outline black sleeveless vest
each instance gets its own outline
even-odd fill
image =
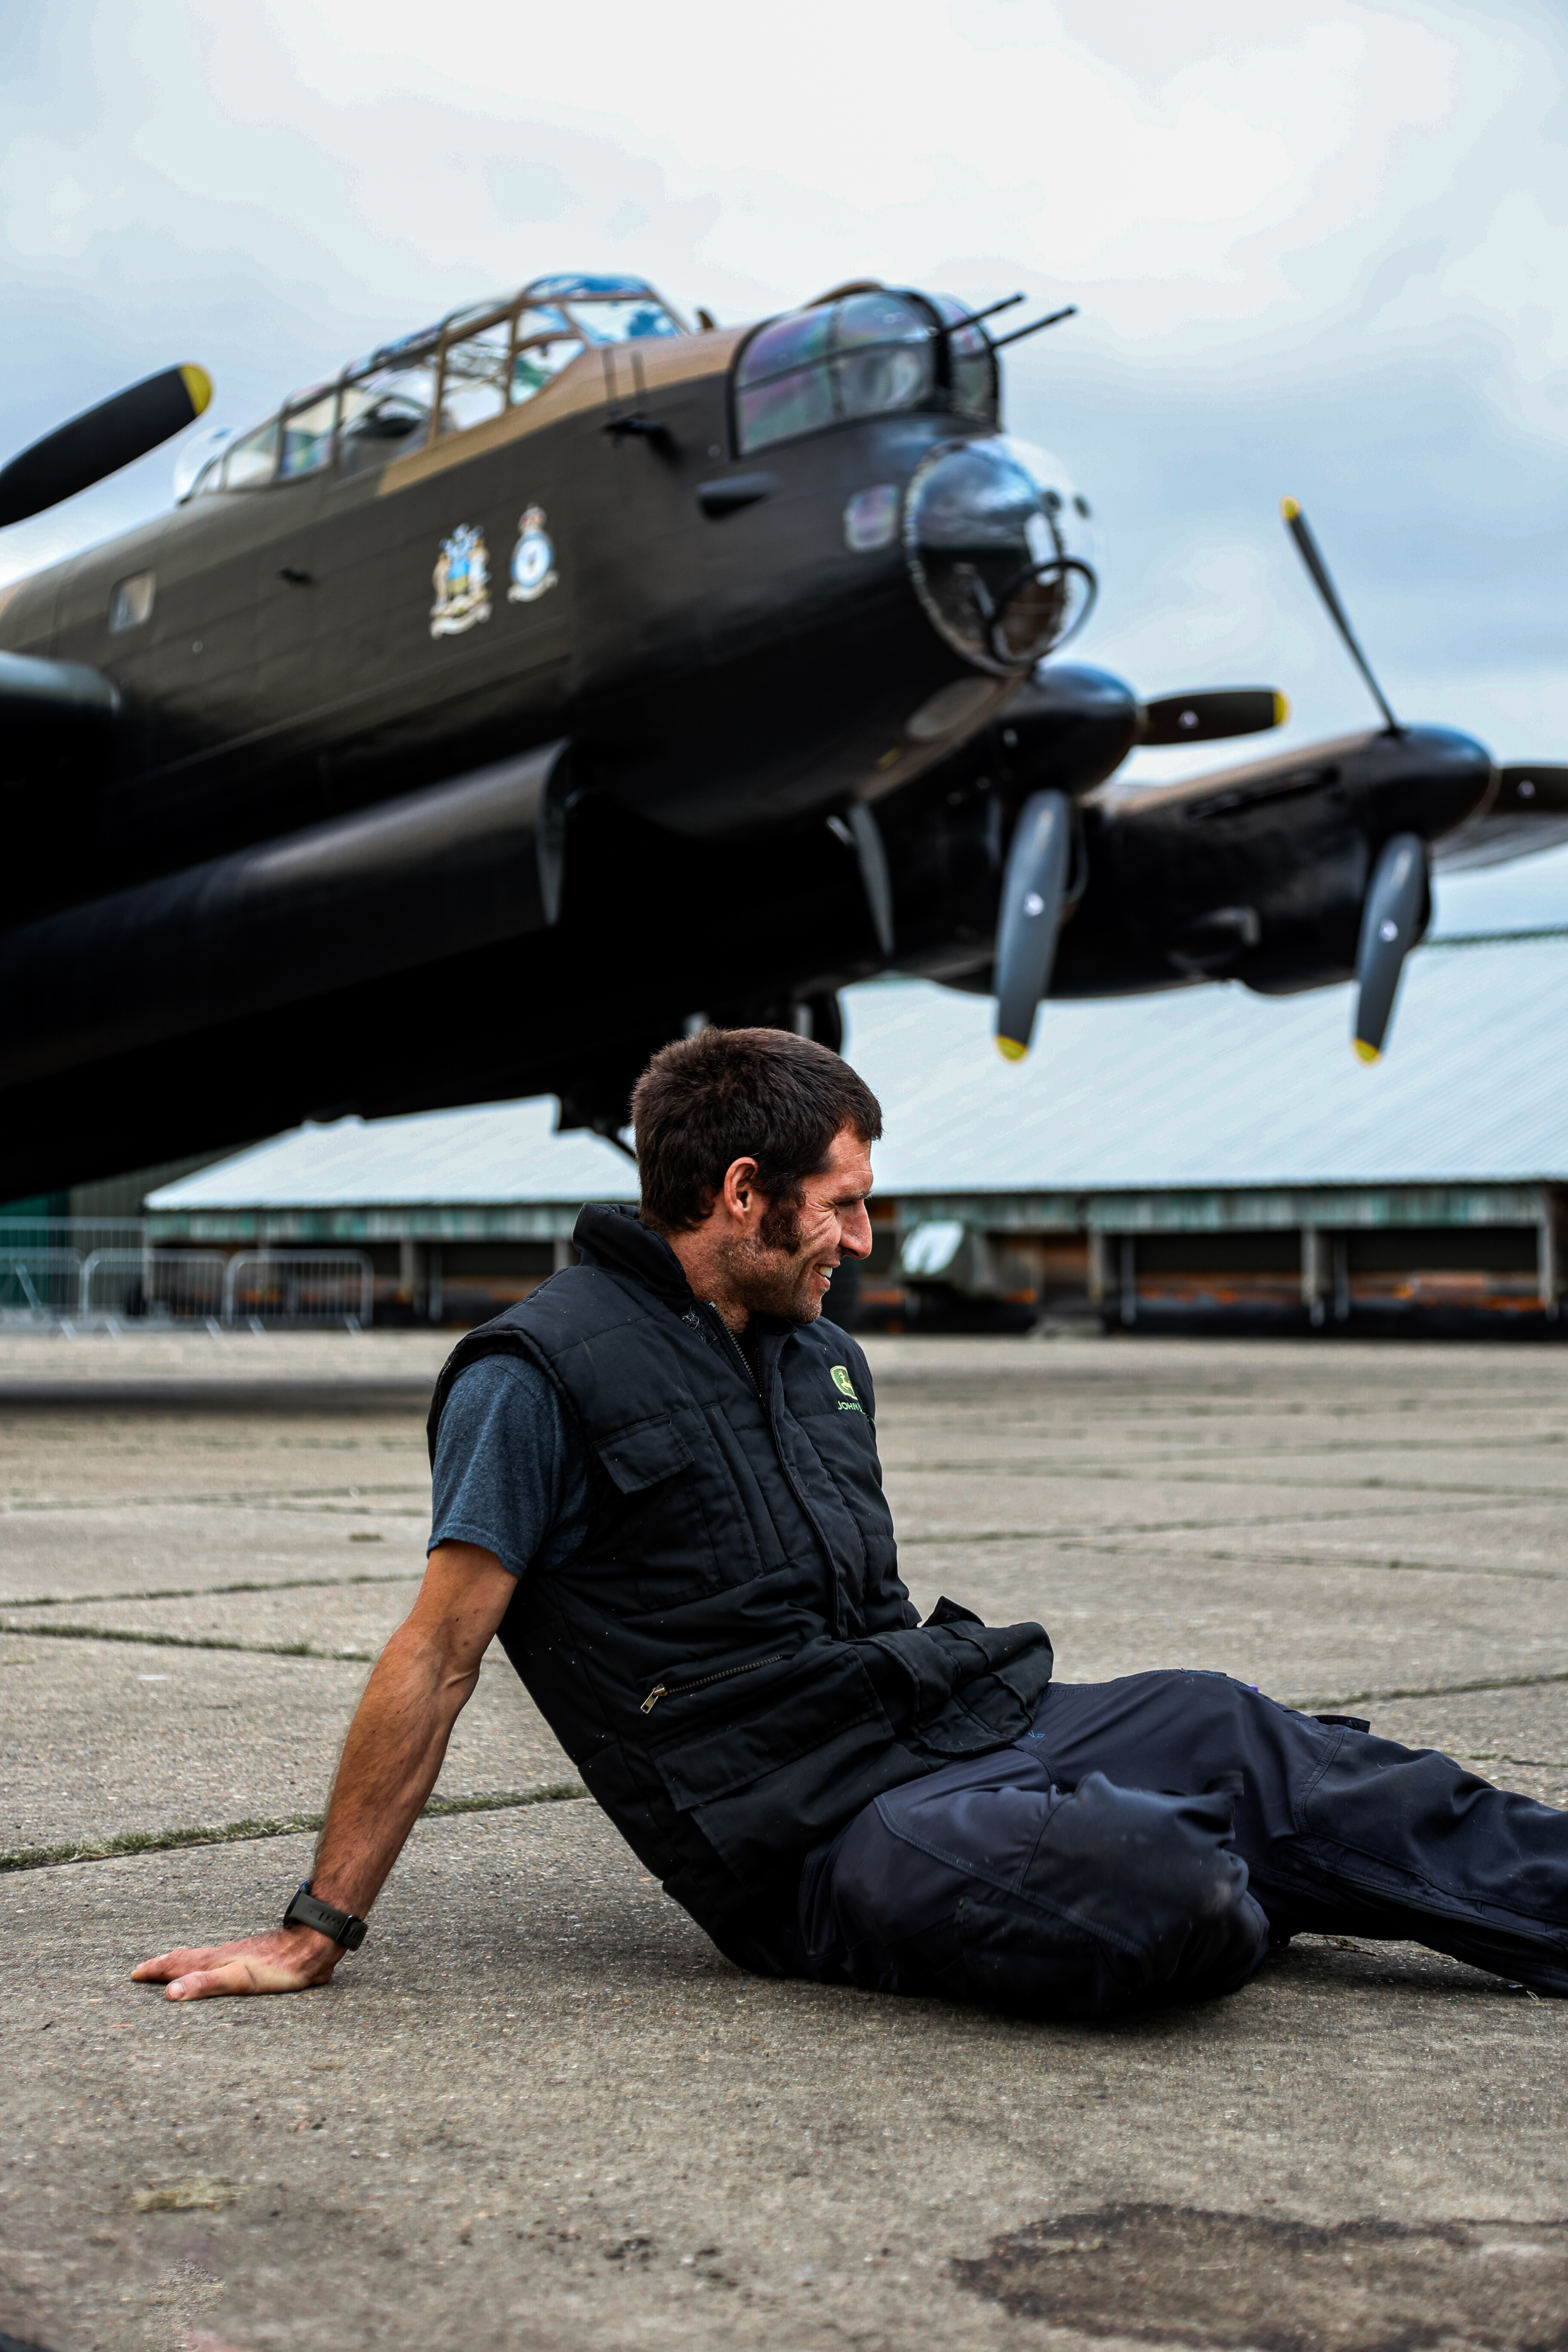
[[[729,1948],[744,1938],[760,1898],[797,1873],[803,1854],[882,1791],[960,1757],[1002,1748],[1026,1731],[1050,1676],[1052,1647],[1037,1624],[989,1630],[972,1612],[942,1601],[922,1628],[900,1579],[875,1444],[872,1385],[863,1352],[836,1326],[758,1319],[757,1375],[713,1308],[696,1301],[675,1254],[629,1210],[595,1206],[584,1210],[574,1234],[583,1260],[461,1341],[440,1373],[429,1418],[430,1450],[452,1381],[473,1360],[497,1351],[524,1355],[553,1381],[587,1442],[591,1525],[582,1549],[563,1568],[524,1578],[499,1631],[504,1648],[592,1793],[665,1888]]]

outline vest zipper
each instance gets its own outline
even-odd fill
[[[702,1687],[755,1671],[769,1664],[784,1662],[784,1653],[714,1673],[687,1683],[671,1685],[661,1684],[654,1687],[641,1704],[639,1711],[645,1715],[649,1715],[661,1696],[683,1695]]]
[[[760,1377],[754,1374],[736,1339],[710,1302],[700,1302],[756,1394],[784,1478],[820,1548],[830,1585],[832,1631],[838,1639],[846,1638],[843,1596],[831,1547],[781,1444],[768,1396],[764,1395]],[[643,1712],[647,1712],[652,1700],[644,1703]]]
[[[731,1355],[741,1370],[761,1402],[761,1391],[758,1381],[742,1348],[721,1316],[710,1302],[701,1302],[711,1317],[710,1328],[714,1328]]]

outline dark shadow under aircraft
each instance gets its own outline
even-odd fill
[[[1503,769],[1461,734],[1398,724],[1379,693],[1380,729],[1157,790],[1112,781],[1131,748],[1261,732],[1285,714],[1270,688],[1197,692],[1145,704],[1117,677],[1055,657],[1094,601],[1093,517],[1056,464],[1001,431],[999,304],[975,314],[952,299],[857,283],[756,328],[692,331],[647,285],[616,278],[551,278],[375,352],[215,453],[172,514],[0,592],[0,761],[13,876],[0,941],[0,1197],[61,1185],[354,1110],[369,1116],[552,1091],[565,1124],[618,1129],[633,1078],[656,1046],[700,1021],[781,1023],[838,1042],[837,990],[887,968],[995,995],[1002,1051],[1026,1052],[1041,999],[1164,989],[1226,976],[1270,992],[1359,977],[1358,1049],[1381,1049],[1404,957],[1428,919],[1430,857],[1483,863],[1568,837],[1568,769]],[[39,510],[156,444],[205,405],[205,379],[188,367],[134,388],[27,450],[0,474],[0,523]],[[1287,516],[1351,653],[1366,667],[1301,517]]]

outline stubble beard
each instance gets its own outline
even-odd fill
[[[728,1270],[732,1292],[752,1314],[767,1314],[799,1325],[818,1320],[824,1302],[816,1296],[815,1273],[823,1253],[804,1251],[798,1205],[782,1199],[769,1204],[753,1235],[735,1244],[729,1255]]]

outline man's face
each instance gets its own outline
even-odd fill
[[[845,1256],[863,1258],[870,1255],[871,1234],[866,1202],[873,1182],[868,1147],[847,1126],[835,1139],[826,1169],[804,1180],[801,1201],[766,1203],[753,1230],[737,1238],[726,1253],[731,1294],[752,1313],[765,1313],[802,1324],[816,1320],[829,1289],[832,1273]]]

